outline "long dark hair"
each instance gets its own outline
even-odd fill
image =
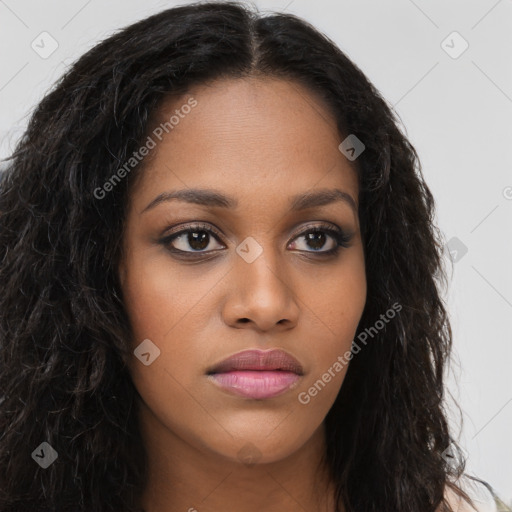
[[[237,2],[195,3],[166,10],[132,25],[96,45],[70,68],[36,109],[0,183],[0,439],[0,511],[47,510],[95,512],[136,512],[148,468],[135,415],[136,390],[126,369],[131,335],[118,280],[118,263],[130,184],[144,168],[140,163],[101,200],[96,193],[141,145],[153,115],[165,98],[188,91],[191,86],[216,79],[259,75],[277,77],[301,83],[324,100],[337,120],[341,138],[356,134],[366,148],[354,163],[360,182],[360,221],[364,244],[368,288],[367,301],[357,333],[371,326],[396,302],[403,307],[352,360],[341,390],[325,421],[328,449],[324,456],[336,485],[338,501],[350,512],[430,512],[450,509],[443,498],[446,485],[464,495],[453,482],[464,472],[464,462],[460,456],[448,464],[447,449],[461,454],[449,431],[445,414],[443,373],[451,347],[451,330],[439,288],[447,284],[442,255],[443,237],[433,222],[434,200],[424,181],[416,151],[399,128],[398,117],[357,66],[334,43],[300,18],[286,14],[260,14],[252,7]],[[58,459],[45,469],[36,463],[39,452],[52,455],[54,449]]]

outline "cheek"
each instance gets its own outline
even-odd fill
[[[313,306],[321,315],[327,328],[339,339],[345,340],[348,343],[354,336],[366,302],[366,282],[363,275],[360,277],[353,275],[344,275],[339,279],[337,283],[332,283],[326,291],[318,297],[316,302]]]
[[[135,255],[128,264],[123,287],[123,295],[133,334],[131,344],[133,356],[129,361],[129,369],[134,383],[145,400],[155,411],[159,410],[170,422],[175,410],[187,412],[184,417],[192,414],[191,396],[202,396],[197,387],[203,382],[205,369],[213,362],[210,354],[218,338],[215,334],[219,327],[218,310],[222,284],[219,280],[225,272],[201,271],[199,266],[176,265],[165,255],[147,257]],[[137,356],[146,345],[158,355],[147,367]],[[171,396],[173,407],[169,407]]]
[[[306,305],[304,316],[309,317],[309,329],[311,337],[315,344],[315,349],[312,353],[315,360],[315,369],[306,383],[307,394],[311,388],[311,399],[317,402],[332,404],[341,386],[352,357],[349,353],[363,312],[366,301],[367,285],[363,259],[355,258],[350,265],[341,265],[329,273],[329,277],[317,275],[315,279],[307,279],[310,287],[312,282],[316,283],[310,294],[303,294],[303,299]]]
[[[194,389],[204,370],[204,345],[212,341],[207,339],[208,328],[206,324],[211,316],[211,307],[208,303],[208,293],[217,280],[200,277],[191,283],[191,272],[172,270],[166,257],[145,259],[134,257],[128,264],[123,285],[123,295],[133,334],[132,351],[136,352],[129,362],[130,372],[134,383],[143,399],[152,411],[174,430],[180,431],[180,423],[204,422],[200,408],[194,409],[196,402],[190,397],[199,395]],[[152,361],[146,366],[135,354],[148,352]],[[146,347],[143,352],[139,347]]]
[[[170,267],[169,260],[165,257],[146,259],[134,257],[132,261],[128,262],[128,269],[123,286],[123,295],[125,299],[125,304],[135,338],[134,343],[146,338],[162,340],[173,335],[175,331],[182,329],[184,325],[190,325],[190,320],[202,307],[201,302],[216,281],[213,274],[193,272],[186,269],[181,270]]]
[[[308,277],[301,280],[303,288],[300,294],[312,316],[326,333],[330,334],[333,341],[338,342],[338,346],[343,347],[353,339],[366,302],[367,286],[364,262],[362,250],[341,255],[341,261],[327,270],[323,269],[316,272],[308,272]]]

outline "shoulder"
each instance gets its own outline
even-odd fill
[[[474,480],[468,477],[461,477],[456,483],[457,486],[467,493],[473,502],[474,506],[470,505],[462,498],[457,495],[452,489],[447,486],[445,488],[445,498],[454,512],[499,512],[491,491],[484,482],[478,480]]]

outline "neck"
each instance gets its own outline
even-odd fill
[[[337,512],[334,502],[334,487],[326,467],[322,466],[322,456],[326,451],[324,425],[320,426],[306,444],[286,457],[273,462],[258,463],[256,456],[253,464],[241,460],[229,458],[191,440],[181,438],[161,423],[145,405],[141,404],[139,416],[141,429],[148,460],[148,480],[141,499],[141,506],[145,512],[213,512],[237,509],[246,512],[295,512],[300,509],[315,512]],[[250,455],[252,444],[246,443],[246,451]]]

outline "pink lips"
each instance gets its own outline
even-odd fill
[[[253,399],[259,399],[270,398],[281,394],[293,387],[300,379],[303,374],[303,368],[295,358],[282,350],[270,350],[266,351],[254,350],[247,350],[233,355],[207,371],[209,380],[223,389],[237,395]]]

